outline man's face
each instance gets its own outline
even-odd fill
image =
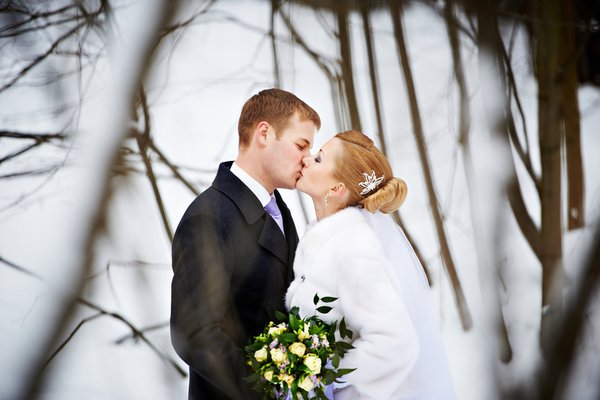
[[[298,115],[294,115],[285,129],[280,134],[278,139],[275,138],[275,131],[271,126],[269,132],[271,143],[268,147],[265,156],[266,166],[269,172],[271,180],[275,188],[293,189],[296,185],[296,181],[300,178],[303,165],[302,161],[304,157],[308,156],[313,144],[316,128],[314,123],[310,120],[300,121]]]

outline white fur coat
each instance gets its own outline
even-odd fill
[[[407,307],[411,302],[398,282],[399,278],[386,258],[382,244],[365,219],[365,211],[354,208],[348,208],[309,226],[297,249],[294,265],[295,279],[290,286],[286,295],[286,307],[298,306],[301,316],[315,315],[314,295],[338,297],[337,301],[331,304],[335,308],[327,314],[319,316],[328,323],[345,317],[348,328],[354,331],[352,343],[355,347],[341,360],[340,368],[358,368],[346,377],[348,385],[335,393],[335,399],[454,399],[450,376],[443,377],[441,394],[433,396],[427,386],[439,384],[438,377],[428,377],[423,368],[416,368],[422,355],[421,348],[429,343],[422,343],[415,325],[415,318]],[[445,354],[441,359],[445,363]]]

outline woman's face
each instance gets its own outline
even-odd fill
[[[318,198],[325,197],[331,187],[335,186],[337,182],[334,178],[333,174],[338,160],[342,150],[342,144],[340,139],[334,137],[325,143],[319,151],[314,155],[303,158],[304,167],[301,172],[301,176],[296,185],[297,189],[309,195],[313,198]]]

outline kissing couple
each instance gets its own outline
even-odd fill
[[[343,319],[354,334],[350,341],[353,347],[340,362],[340,368],[357,368],[340,383],[333,383],[326,393],[335,400],[358,399],[455,399],[454,389],[430,291],[424,272],[404,234],[388,214],[399,208],[407,196],[407,187],[404,181],[393,176],[389,161],[365,134],[352,130],[336,134],[317,151],[311,154],[315,133],[320,129],[321,121],[316,111],[293,94],[279,89],[266,89],[252,96],[243,106],[238,122],[239,142],[237,159],[220,164],[214,183],[190,204],[180,221],[172,245],[172,267],[171,338],[174,349],[189,367],[189,400],[260,399],[244,380],[249,373],[244,356],[244,346],[274,320],[276,311],[285,312],[297,306],[301,317],[315,315],[314,294],[338,297],[332,311],[322,318],[327,322]],[[312,198],[316,216],[300,241],[289,209],[278,192],[278,188],[299,190]]]

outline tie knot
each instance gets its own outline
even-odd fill
[[[281,212],[276,202],[276,200],[274,196],[272,196],[270,202],[265,206],[265,210],[272,216],[280,216]]]

